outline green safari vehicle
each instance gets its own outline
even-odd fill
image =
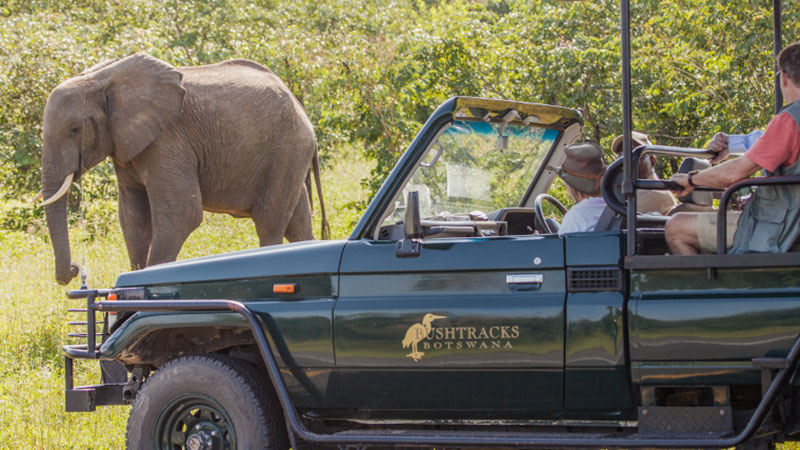
[[[800,439],[800,382],[795,375],[800,349],[800,253],[676,256],[666,254],[662,217],[635,214],[635,190],[670,188],[669,182],[631,179],[639,157],[651,151],[664,156],[711,156],[702,150],[652,146],[631,150],[627,1],[623,1],[623,48],[625,156],[609,168],[602,182],[610,219],[597,231],[559,236],[548,196],[566,147],[580,138],[581,114],[570,108],[505,100],[455,97],[439,106],[404,153],[347,240],[294,243],[159,265],[120,275],[113,288],[71,291],[72,298],[86,298],[87,344],[65,346],[67,411],[93,411],[99,405],[132,404],[127,434],[129,448],[192,449],[350,447],[688,448],[773,448],[776,442]],[[73,386],[73,360],[98,359],[104,368],[101,384]],[[759,178],[746,183],[799,182]]]
[[[610,225],[608,230],[558,236],[541,205],[556,175],[547,167],[561,165],[565,146],[579,137],[580,113],[567,108],[509,101],[456,97],[439,106],[392,172],[347,240],[294,243],[161,265],[121,275],[113,289],[71,292],[72,297],[88,297],[89,331],[102,324],[108,333],[102,345],[66,346],[68,369],[74,357],[120,361],[130,373],[127,382],[72,388],[68,371],[67,409],[88,411],[101,404],[132,402],[128,442],[142,448],[247,448],[303,445],[480,445],[529,446],[544,445],[655,446],[710,445],[719,447],[742,430],[758,407],[771,438],[791,438],[800,396],[790,387],[787,356],[800,331],[800,258],[797,254],[664,256],[663,217],[638,217],[636,255],[625,255],[626,231]],[[94,312],[113,312],[96,321]],[[605,178],[614,178],[616,164]]]

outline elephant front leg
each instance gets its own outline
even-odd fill
[[[119,193],[119,215],[122,230],[128,252],[132,270],[136,270],[146,267],[148,255],[152,237],[152,229],[150,208],[147,194],[143,188],[120,186]]]
[[[203,208],[199,186],[195,185],[188,187],[188,191],[184,191],[180,187],[170,186],[166,189],[156,190],[149,194],[153,226],[153,235],[147,262],[148,266],[174,261],[177,257],[183,244],[188,237],[202,222],[203,214]]]

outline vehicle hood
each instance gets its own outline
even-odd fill
[[[127,287],[223,280],[247,279],[274,276],[337,273],[342,251],[347,241],[310,241],[266,247],[163,264],[119,275],[115,287]]]

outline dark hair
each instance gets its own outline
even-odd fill
[[[780,70],[785,72],[788,77],[795,85],[800,86],[800,42],[795,42],[782,50],[777,57],[778,67]]]

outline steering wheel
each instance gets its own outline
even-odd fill
[[[543,193],[538,195],[535,199],[534,205],[536,226],[537,229],[543,232],[552,233],[557,233],[559,228],[559,223],[555,220],[551,218],[545,218],[542,205],[543,200],[546,200],[556,207],[560,211],[562,215],[566,214],[567,208],[558,200],[554,196]]]

